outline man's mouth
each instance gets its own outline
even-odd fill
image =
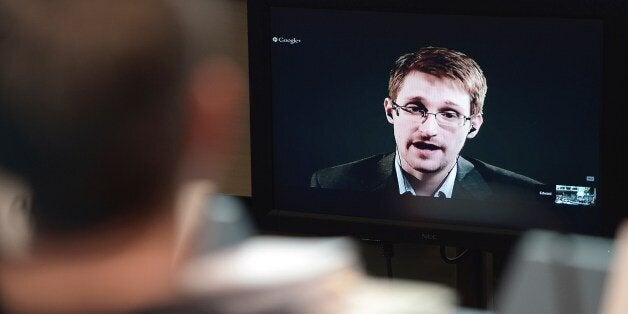
[[[440,150],[440,147],[436,145],[424,142],[415,142],[411,144],[416,148],[422,150],[426,150],[433,151]]]

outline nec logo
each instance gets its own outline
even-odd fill
[[[434,241],[437,240],[437,235],[433,233],[421,233],[421,239],[426,240]]]

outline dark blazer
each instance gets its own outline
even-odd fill
[[[460,156],[458,160],[458,168],[451,198],[458,198],[484,200],[489,199],[509,200],[518,199],[532,200],[536,198],[538,188],[542,183],[528,177],[486,163],[476,159]],[[311,177],[311,187],[358,191],[398,191],[397,180],[394,166],[395,152],[387,154],[380,154],[356,161],[316,171]]]

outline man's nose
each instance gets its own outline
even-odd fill
[[[427,136],[431,137],[437,134],[439,126],[437,121],[436,120],[436,115],[432,114],[426,114],[426,116],[419,120],[420,125],[419,126],[419,131]]]

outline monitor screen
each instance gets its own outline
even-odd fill
[[[253,173],[265,181],[253,186],[253,200],[262,193],[267,212],[316,219],[324,229],[324,221],[358,221],[375,226],[415,226],[420,230],[468,230],[483,233],[515,232],[532,228],[545,228],[587,233],[599,233],[603,228],[604,175],[603,166],[604,145],[603,130],[605,104],[604,71],[604,19],[593,16],[557,16],[537,14],[498,14],[491,10],[469,13],[447,10],[351,7],[268,4],[264,16],[268,30],[250,34],[265,42],[263,53],[251,50],[252,128],[254,154]],[[266,92],[257,92],[260,76],[262,70]]]

